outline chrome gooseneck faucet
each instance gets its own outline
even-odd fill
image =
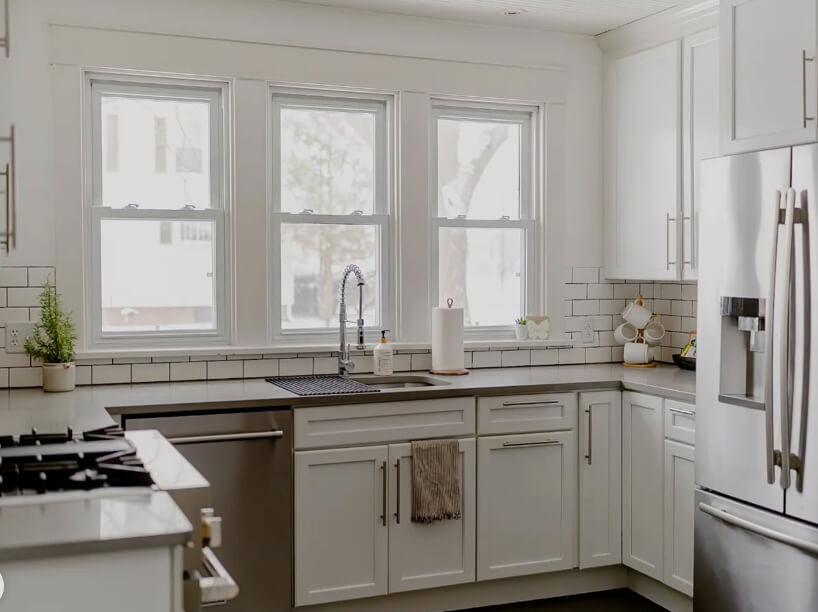
[[[340,287],[339,318],[340,348],[338,362],[338,370],[340,375],[347,376],[354,368],[350,353],[350,346],[346,341],[346,325],[347,321],[345,295],[346,282],[349,275],[354,274],[357,279],[357,284],[359,291],[359,303],[357,325],[357,342],[356,349],[361,350],[365,349],[364,339],[363,300],[363,287],[365,283],[362,271],[356,264],[349,264],[344,270]]]

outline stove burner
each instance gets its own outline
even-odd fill
[[[84,432],[81,437],[75,437],[70,428],[64,433],[42,434],[36,431],[22,435],[16,440],[11,436],[0,436],[0,495],[22,495],[54,491],[87,490],[110,486],[122,487],[149,486],[153,484],[150,474],[138,456],[132,443],[124,438],[124,433],[117,425],[96,430]]]

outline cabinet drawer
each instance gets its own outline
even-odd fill
[[[695,405],[672,400],[665,400],[664,436],[669,439],[693,445],[695,444]]]
[[[577,424],[577,395],[573,393],[563,393],[559,394],[536,394],[478,398],[478,431],[480,435],[573,429]]]
[[[474,435],[475,431],[474,397],[437,399],[298,408],[294,410],[295,448],[310,448],[411,440],[427,438]]]

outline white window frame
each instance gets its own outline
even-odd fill
[[[439,236],[441,228],[465,228],[522,229],[521,248],[521,289],[520,304],[525,310],[519,316],[542,312],[542,291],[539,285],[541,253],[545,252],[544,237],[540,212],[538,171],[540,154],[538,133],[541,129],[541,108],[534,106],[511,104],[485,103],[452,99],[433,99],[430,117],[430,152],[429,156],[430,196],[430,230],[431,256],[430,293],[434,307],[440,305],[442,298],[439,294]],[[439,119],[482,121],[521,125],[520,158],[520,219],[501,218],[494,220],[440,217],[438,201],[438,124]],[[506,339],[515,322],[509,321],[508,325],[478,326],[466,327],[464,331],[469,340]]]
[[[230,342],[232,301],[228,298],[231,290],[229,240],[229,219],[231,185],[229,169],[230,150],[229,91],[228,82],[191,78],[167,78],[133,74],[89,72],[85,74],[86,98],[86,179],[85,198],[87,240],[84,256],[86,274],[85,317],[86,340],[89,347],[103,348],[136,347],[180,347],[204,345],[224,345]],[[101,223],[106,219],[212,222],[214,229],[213,243],[214,305],[216,312],[216,324],[213,330],[102,331],[101,274]],[[211,200],[209,209],[184,209],[114,208],[102,206],[102,191],[101,98],[111,95],[157,99],[206,101],[210,104],[210,160]]]
[[[272,342],[276,344],[326,344],[338,341],[338,331],[333,328],[283,328],[281,317],[281,226],[286,223],[372,226],[376,227],[379,250],[379,294],[376,299],[380,312],[380,323],[376,325],[365,324],[365,331],[371,338],[382,329],[395,330],[395,266],[393,249],[395,183],[394,179],[395,105],[394,95],[347,90],[281,87],[270,85],[270,113],[269,148],[271,164],[270,181],[268,266],[270,277],[270,319],[267,324],[272,331]],[[324,110],[361,110],[375,113],[375,195],[372,214],[318,214],[306,212],[294,213],[281,211],[280,112],[282,108],[294,108]],[[348,306],[348,315],[357,319],[357,303]],[[342,280],[338,277],[338,290]]]

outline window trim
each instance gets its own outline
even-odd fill
[[[86,103],[85,117],[88,127],[84,130],[86,175],[84,202],[85,231],[90,239],[85,241],[84,257],[85,283],[85,306],[84,310],[86,343],[90,348],[175,347],[229,345],[231,338],[233,306],[231,268],[231,175],[230,102],[228,82],[207,80],[199,78],[169,78],[138,74],[99,72],[84,72]],[[176,330],[103,332],[101,294],[101,223],[103,219],[214,221],[214,307],[216,311],[216,327],[211,330]],[[163,209],[115,208],[102,206],[102,161],[101,98],[107,95],[186,101],[207,101],[210,105],[210,207],[206,209]]]
[[[338,341],[338,331],[333,328],[283,328],[281,318],[281,226],[286,223],[298,224],[367,226],[376,227],[379,247],[378,259],[380,292],[375,301],[380,305],[380,321],[378,325],[365,325],[365,333],[371,337],[383,329],[396,329],[394,268],[395,204],[395,132],[395,98],[392,94],[342,89],[282,87],[270,83],[268,91],[269,126],[268,135],[269,168],[268,233],[267,265],[270,281],[268,319],[269,341],[274,344],[329,344]],[[321,214],[301,212],[295,213],[281,211],[281,165],[279,141],[281,109],[290,107],[323,110],[335,109],[348,111],[363,110],[375,113],[375,194],[372,214]]]
[[[519,317],[540,312],[543,307],[540,269],[541,255],[545,252],[543,222],[540,213],[540,199],[538,173],[540,153],[541,108],[536,106],[435,98],[430,100],[429,183],[431,266],[429,287],[432,305],[442,305],[439,290],[439,234],[441,228],[465,228],[522,229],[521,244],[521,289],[520,304],[525,310]],[[442,119],[481,121],[521,125],[520,136],[520,206],[519,219],[506,219],[448,218],[439,216],[438,187],[438,122]],[[468,326],[464,328],[466,339],[472,341],[506,338],[515,323],[511,321],[506,325]]]

